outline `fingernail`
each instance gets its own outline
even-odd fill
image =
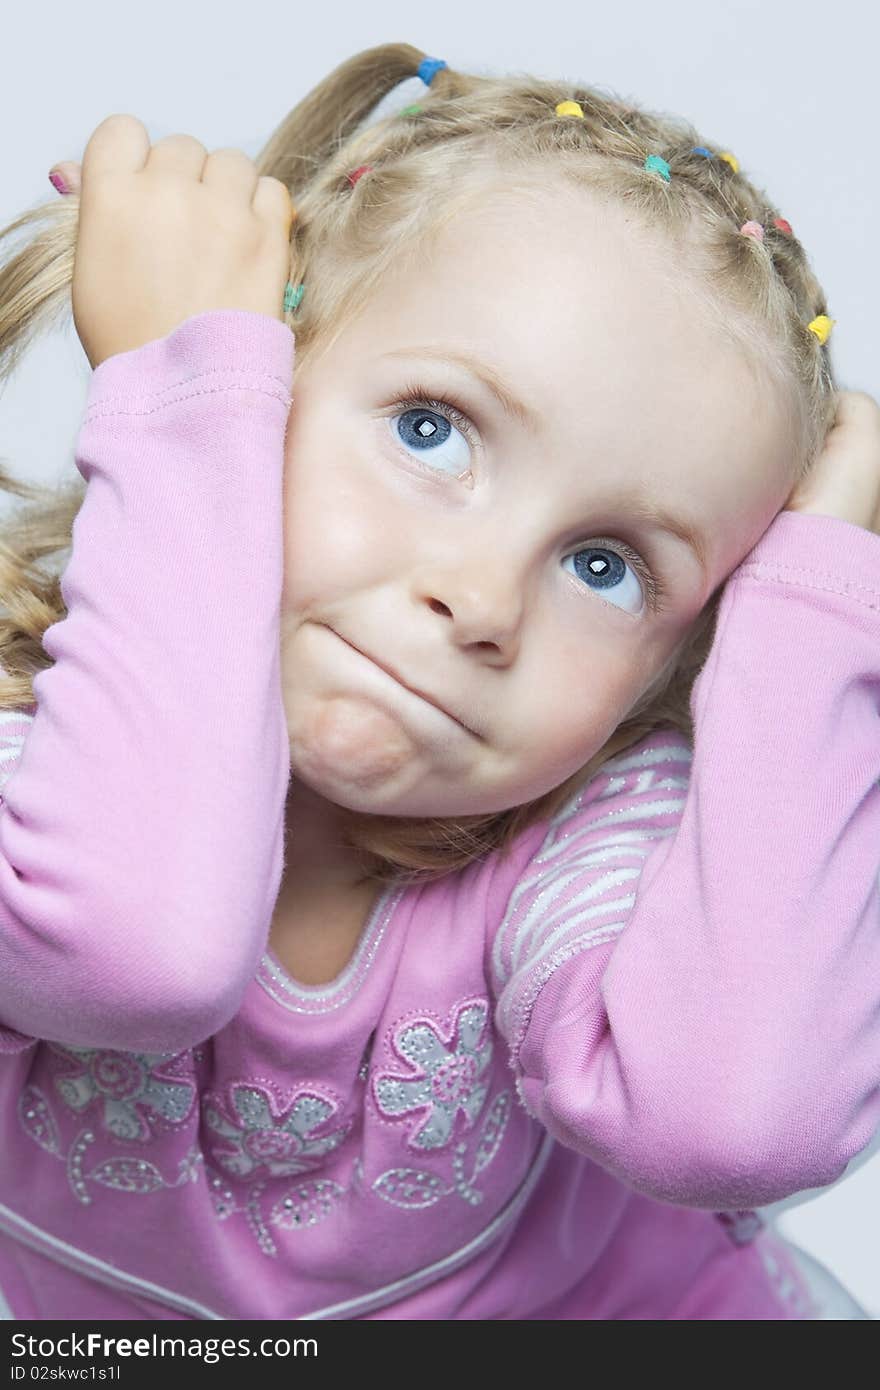
[[[69,190],[60,174],[56,172],[49,173],[49,179],[59,194],[64,195],[68,194]]]

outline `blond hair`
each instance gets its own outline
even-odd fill
[[[834,383],[829,350],[806,325],[826,311],[825,298],[798,239],[772,224],[781,214],[729,159],[708,158],[694,148],[716,147],[682,119],[643,110],[597,88],[515,74],[496,77],[439,69],[413,108],[364,124],[387,93],[417,73],[425,53],[408,44],[386,44],[359,53],[339,65],[287,115],[254,162],[259,174],[275,176],[288,186],[298,214],[291,231],[291,280],[307,286],[299,307],[285,315],[296,336],[296,372],[316,353],[323,354],[388,276],[416,261],[427,240],[468,201],[475,183],[504,171],[507,186],[534,190],[555,176],[618,204],[681,255],[668,257],[669,273],[761,372],[781,384],[791,408],[796,465],[791,486],[813,465],[835,414]],[[533,802],[501,812],[438,819],[352,814],[345,839],[362,857],[365,876],[382,881],[438,878],[494,850],[506,852],[523,829],[550,816],[611,757],[656,730],[673,727],[693,743],[690,690],[710,651],[724,583],[720,583],[665,665],[600,750],[564,783]],[[0,463],[0,488],[30,502],[0,523],[0,662],[8,674],[0,683],[0,709],[34,705],[32,677],[52,664],[40,641],[47,627],[67,616],[59,582],[75,516],[86,494],[82,479],[49,490],[16,480]],[[69,310],[79,203],[73,196],[26,212],[0,233],[8,251],[0,264],[0,381],[11,374],[27,344]],[[660,155],[671,171],[669,182],[645,168],[647,155]],[[584,119],[562,119],[555,110],[560,101],[578,101]],[[763,242],[738,230],[749,220],[764,225]],[[24,229],[33,233],[24,248],[9,251],[12,237]],[[369,176],[350,181],[348,174],[371,165]]]

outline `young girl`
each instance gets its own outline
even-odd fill
[[[3,799],[0,822],[0,997],[4,1162],[0,1193],[0,1282],[11,1319],[802,1319],[867,1316],[831,1277],[769,1228],[755,1208],[840,1177],[880,1124],[877,693],[880,662],[880,410],[862,393],[834,393],[826,305],[794,229],[711,140],[588,88],[526,78],[469,77],[397,43],[349,59],[290,113],[257,161],[177,135],[154,145],[134,115],[112,115],[91,135],[71,197],[28,215],[45,223],[0,271],[0,342],[8,357],[67,300],[93,372],[75,458],[85,485],[8,522],[2,555]],[[425,98],[363,128],[364,120],[396,83],[418,74]],[[71,543],[61,579],[37,564]]]

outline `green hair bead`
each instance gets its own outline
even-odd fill
[[[304,292],[304,285],[301,283],[296,289],[289,281],[285,290],[283,305],[284,312],[290,312],[297,309],[302,299]]]
[[[670,182],[670,171],[668,163],[660,156],[652,154],[645,159],[644,168],[649,171],[658,172],[666,182]]]

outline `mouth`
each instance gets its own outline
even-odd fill
[[[410,684],[401,677],[394,668],[387,664],[378,660],[355,645],[335,629],[329,628],[344,643],[387,674],[395,681],[416,696],[433,706],[450,719],[475,737],[480,738],[479,734],[437,699],[424,691]]]

